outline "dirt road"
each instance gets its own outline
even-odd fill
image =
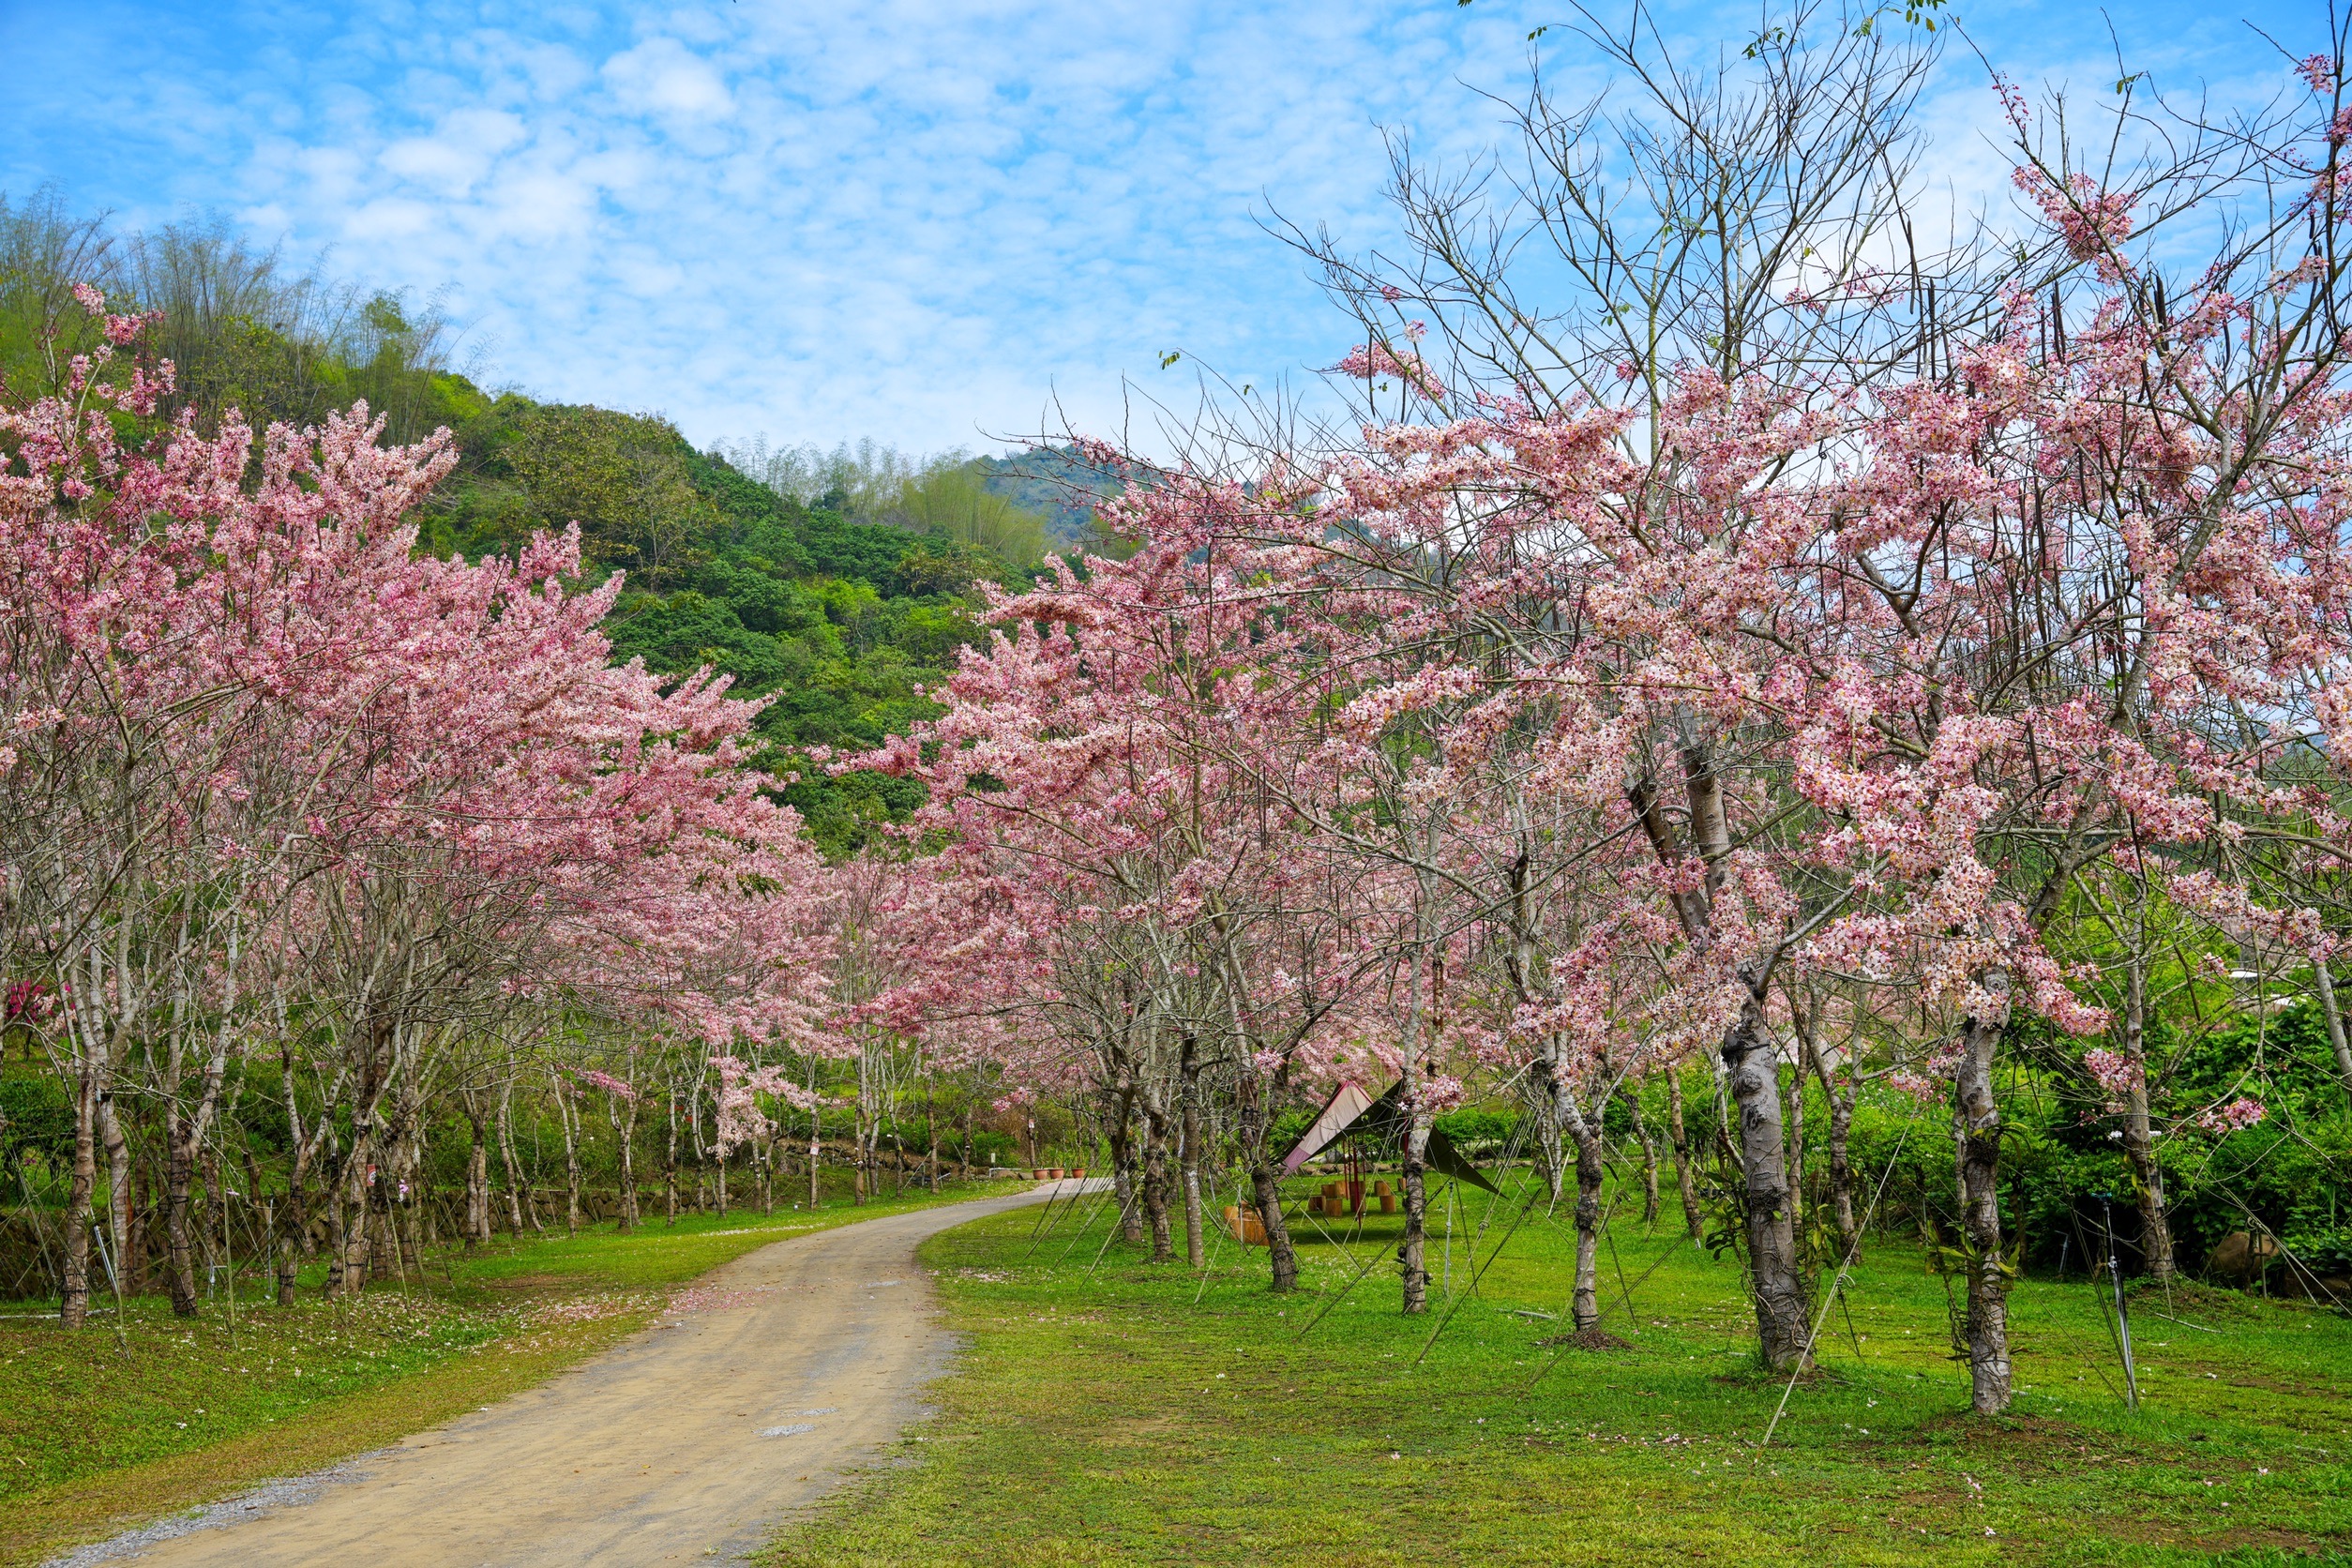
[[[68,1562],[128,1561],[181,1568],[465,1568],[595,1564],[601,1568],[742,1561],[787,1510],[814,1500],[920,1414],[919,1388],[942,1369],[951,1342],[932,1322],[927,1282],[913,1259],[916,1244],[937,1231],[1047,1197],[1043,1189],[860,1222],[779,1243],[746,1256],[697,1282],[683,1311],[551,1382],[301,1485],[277,1486],[208,1511],[204,1527],[164,1540],[148,1531],[75,1554]]]

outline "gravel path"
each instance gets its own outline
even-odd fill
[[[319,1565],[475,1568],[592,1564],[604,1568],[745,1561],[787,1511],[817,1500],[922,1413],[920,1388],[943,1368],[953,1340],[933,1322],[929,1289],[912,1254],[934,1232],[1047,1198],[1051,1187],[845,1225],[775,1244],[713,1272],[679,1299],[682,1309],[582,1366],[502,1403],[314,1475],[294,1478],[71,1554],[55,1568],[122,1560],[180,1568],[315,1568]]]

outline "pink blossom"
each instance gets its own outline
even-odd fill
[[[576,1075],[580,1082],[602,1091],[620,1099],[633,1101],[639,1098],[639,1091],[625,1081],[596,1069],[576,1069]]]
[[[2201,1130],[2220,1136],[2252,1128],[2266,1120],[2268,1110],[2260,1102],[2241,1096],[2200,1112],[2192,1119],[2192,1123]]]

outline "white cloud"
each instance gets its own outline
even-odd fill
[[[49,65],[18,73],[31,87],[0,112],[0,185],[14,191],[55,176],[76,200],[147,221],[192,204],[221,205],[373,282],[453,293],[477,340],[497,341],[501,373],[545,396],[667,410],[701,441],[761,431],[791,443],[868,434],[933,448],[1036,428],[1055,398],[1097,429],[1123,417],[1123,375],[1180,400],[1197,360],[1259,383],[1336,358],[1343,332],[1294,256],[1259,226],[1274,211],[1365,246],[1388,237],[1381,125],[1409,128],[1420,152],[1458,162],[1498,136],[1504,112],[1475,90],[1521,91],[1529,29],[1555,18],[1535,0],[1486,0],[1467,8],[1427,0],[877,0],[843,7],[788,0],[521,7],[460,0],[381,0],[326,11],[262,0],[242,20],[132,25],[131,0],[93,0],[78,23],[23,35]],[[1968,19],[1996,53],[2103,70],[2095,20],[2062,25],[2019,0],[1980,0]],[[1932,103],[1938,171],[1968,190],[1997,185],[2003,168],[1972,132],[1991,103],[1964,60]],[[2236,48],[2206,13],[2168,0],[2138,26],[2173,68]],[[1750,12],[1696,0],[1665,8],[1673,27],[1702,41],[1739,33]],[[1585,63],[1557,31],[1545,42],[1547,72],[1577,81]],[[18,41],[0,7],[0,51]]]
[[[426,187],[446,199],[464,199],[489,171],[498,155],[526,139],[524,121],[511,112],[485,109],[464,109],[446,114],[433,134],[400,138],[390,143],[380,157],[384,169],[399,177]]]
[[[720,73],[710,62],[690,53],[673,38],[654,38],[606,61],[601,73],[613,87],[621,108],[634,112],[690,118],[718,118],[732,113],[733,102]]]

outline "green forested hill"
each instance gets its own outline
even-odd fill
[[[803,777],[780,788],[829,854],[855,848],[877,820],[905,815],[920,787],[874,776],[809,776],[804,747],[868,747],[928,710],[917,688],[938,680],[977,631],[970,616],[976,579],[1020,582],[1046,541],[1044,510],[979,494],[987,461],[938,467],[904,484],[870,521],[841,493],[807,505],[691,445],[662,417],[540,401],[517,392],[488,393],[445,363],[442,324],[430,309],[293,270],[216,225],[117,236],[45,192],[13,207],[0,196],[0,369],[13,397],[50,391],[70,355],[91,348],[96,332],[70,297],[74,281],[98,282],[113,307],[162,312],[147,351],[173,360],[179,387],[172,413],[189,408],[205,429],[234,407],[257,428],[279,419],[306,425],[362,399],[387,419],[386,440],[414,441],[445,425],[455,432],[461,462],[427,505],[420,549],[473,556],[513,550],[535,530],[580,523],[592,581],[625,572],[626,586],[608,623],[617,655],[677,675],[708,665],[732,675],[738,693],[771,700],[759,722],[764,767]]]
[[[622,571],[627,582],[608,624],[618,657],[641,656],[652,670],[682,674],[707,665],[732,675],[739,694],[769,698],[758,730],[771,744],[763,764],[804,776],[779,792],[807,818],[811,833],[830,853],[855,847],[877,818],[901,816],[920,800],[918,787],[867,774],[830,779],[805,767],[805,746],[869,747],[930,710],[916,688],[941,679],[961,643],[976,639],[971,586],[980,577],[1014,580],[1030,563],[1010,564],[949,536],[804,505],[735,471],[724,459],[698,452],[664,420],[588,407],[545,404],[511,393],[492,400],[462,387],[450,413],[463,459],[430,506],[426,548],[475,554],[512,548],[535,529],[580,521],[595,576]]]

